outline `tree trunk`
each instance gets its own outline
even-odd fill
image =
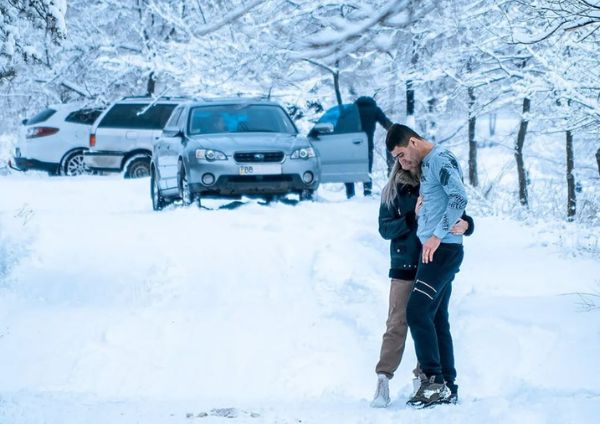
[[[599,174],[600,176],[600,148],[599,148],[596,153],[596,157],[598,169]]]
[[[494,112],[489,114],[488,122],[489,136],[491,137],[495,136],[496,130],[497,114]]]
[[[414,96],[414,92],[412,80],[407,80],[406,85],[406,90],[407,106],[406,113],[407,111],[407,116],[413,116],[414,114],[414,109],[415,103]]]
[[[415,111],[415,95],[413,87],[413,83],[412,80],[407,80],[406,83],[406,125],[416,131],[416,123],[414,115]]]
[[[339,70],[333,73],[334,84],[334,88],[338,105],[342,107],[342,99],[339,84]]]
[[[432,97],[427,101],[428,107],[428,119],[427,128],[428,136],[431,141],[435,143],[437,129],[436,126],[436,122],[434,118],[433,120],[433,115],[436,103],[436,97]]]
[[[400,96],[397,95],[397,87],[399,87],[395,84],[391,84],[390,89],[390,97],[391,101],[390,106],[390,116],[395,116],[400,115],[398,100]],[[387,171],[387,176],[388,178],[393,167],[395,163],[395,160],[391,154],[387,149],[384,141],[384,147],[386,159]],[[398,55],[392,62],[390,71],[395,78],[399,80],[399,70],[401,63],[398,58]],[[397,122],[396,120],[392,119],[393,122]]]
[[[342,98],[339,83],[339,60],[335,62],[336,70],[333,72],[334,88],[338,105],[341,107],[343,103],[342,102]]]
[[[521,205],[528,207],[527,181],[523,156],[523,149],[525,138],[527,132],[528,120],[526,115],[530,109],[530,98],[524,98],[523,103],[523,112],[519,128],[516,145],[515,146],[515,158],[517,163],[517,167],[519,183],[519,198]]]
[[[406,90],[407,114],[406,125],[418,132],[417,124],[415,116],[415,91],[413,85],[413,79],[406,80]],[[411,65],[409,69],[410,73],[416,73],[417,66],[419,58],[417,45],[414,39],[412,42]],[[412,0],[410,2],[412,5]]]
[[[576,201],[575,182],[575,178],[573,174],[574,165],[573,138],[570,130],[566,132],[566,143],[567,165],[567,184],[568,192],[567,213],[567,217],[569,221],[573,221],[576,211]]]
[[[476,117],[473,110],[476,98],[475,99],[474,88],[470,87],[468,88],[469,104],[469,114],[468,131],[469,153],[469,182],[474,187],[478,186],[477,157],[477,143],[475,139]]]
[[[154,94],[156,81],[154,77],[154,71],[152,71],[149,76],[148,78],[147,87],[147,91],[146,95],[149,97],[150,97]]]

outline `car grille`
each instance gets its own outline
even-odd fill
[[[281,162],[284,157],[284,153],[280,151],[278,152],[238,152],[234,154],[234,158],[236,162],[244,163],[248,163],[250,162],[254,163],[265,162]]]

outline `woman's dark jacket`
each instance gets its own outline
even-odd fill
[[[390,278],[409,280],[414,279],[420,258],[421,244],[416,234],[417,227],[416,216],[414,211],[419,193],[419,186],[401,185],[398,189],[398,194],[390,208],[382,201],[379,212],[379,232],[384,239],[391,240],[390,247],[391,265]],[[464,235],[471,235],[474,230],[474,223],[471,217],[463,214],[462,219],[468,222],[469,226]]]

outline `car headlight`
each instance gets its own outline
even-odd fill
[[[307,159],[312,158],[316,156],[315,153],[314,149],[311,147],[306,147],[308,148],[303,148],[295,150],[291,155],[290,158],[293,159]]]
[[[218,160],[227,160],[227,156],[224,153],[217,150],[207,149],[197,149],[195,152],[196,159],[201,160],[213,161]]]

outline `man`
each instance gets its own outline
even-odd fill
[[[359,113],[362,131],[366,133],[368,138],[369,160],[369,173],[372,173],[375,128],[378,121],[386,130],[393,124],[377,105],[373,97],[361,96],[354,102],[357,107]],[[363,183],[363,191],[365,196],[370,196],[372,192],[372,181],[370,177],[368,181]],[[354,197],[355,193],[355,188],[354,183],[346,183],[346,194],[348,199]]]
[[[415,283],[407,308],[407,321],[414,341],[417,358],[424,376],[420,387],[408,402],[410,406],[424,407],[439,403],[457,402],[456,372],[454,365],[453,347],[448,317],[448,307],[454,278],[458,271],[463,259],[462,235],[452,234],[451,229],[463,214],[467,203],[467,198],[459,164],[451,152],[424,139],[407,126],[394,124],[388,132],[386,147],[406,170],[419,166],[421,170],[420,188],[421,204],[417,203],[418,213],[417,235],[422,244],[421,261],[416,274]]]

